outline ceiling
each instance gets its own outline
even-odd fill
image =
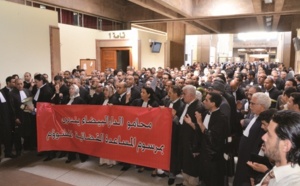
[[[186,34],[236,33],[254,31],[290,31],[294,29],[294,27],[300,26],[300,0],[127,0],[127,5],[131,4],[131,3],[152,11],[154,14],[158,14],[162,16],[153,16],[153,18],[141,18],[137,15],[133,17],[128,21],[134,24],[142,26],[147,25],[164,24],[168,22],[180,21],[186,23]]]

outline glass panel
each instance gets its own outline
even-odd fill
[[[108,20],[102,19],[102,30],[105,31],[113,30],[113,27],[112,29],[113,25],[113,22]]]
[[[97,29],[97,18],[92,16],[86,15],[84,15],[84,27],[95,29]]]
[[[73,12],[66,10],[62,9],[62,23],[67,24],[73,25],[74,21],[72,20],[74,20],[73,16]]]

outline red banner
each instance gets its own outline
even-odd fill
[[[147,108],[124,106],[73,105],[52,105],[48,103],[38,103],[37,108],[37,117],[38,151],[58,150],[79,152],[90,155],[144,166],[169,170],[171,145],[172,119],[171,109],[167,108]]]

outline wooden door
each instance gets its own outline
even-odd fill
[[[115,49],[113,48],[102,48],[101,51],[101,71],[103,71],[107,68],[109,68],[116,69],[117,65],[116,60],[117,62],[117,54]]]
[[[101,48],[101,62],[100,60],[101,66],[101,70],[102,72],[107,68],[117,69],[118,60],[117,51],[128,50],[129,52],[129,66],[132,66],[132,52],[130,47],[103,47],[105,48]]]

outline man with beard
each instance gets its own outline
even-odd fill
[[[269,171],[258,185],[258,186],[262,186],[266,185],[271,186],[298,186],[300,182],[300,144],[299,145],[300,137],[300,113],[293,111],[280,111],[273,116],[268,128],[267,132],[262,138],[264,142],[264,147],[263,149],[266,156],[274,161],[275,165],[271,171]]]

